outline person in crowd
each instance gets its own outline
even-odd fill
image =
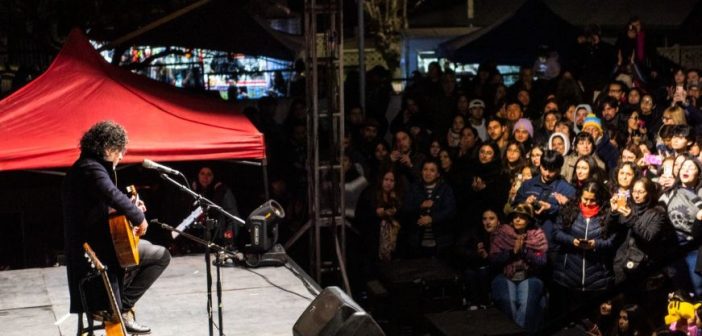
[[[197,179],[192,184],[192,190],[222,207],[222,209],[235,216],[239,216],[237,202],[230,188],[217,178],[211,166],[202,166],[198,171]],[[238,237],[239,225],[235,220],[213,209],[209,211],[210,218],[215,219],[215,227],[211,229],[211,236],[215,241],[227,246],[232,246],[235,242],[236,237]]]
[[[472,165],[477,157],[478,149],[481,143],[476,130],[470,126],[465,126],[461,132],[461,138],[458,146],[455,152],[455,164],[460,171],[469,175],[472,170]]]
[[[518,120],[524,117],[524,112],[519,102],[515,100],[511,100],[506,103],[506,108],[504,117],[510,125],[514,125]]]
[[[634,182],[632,190],[632,196],[626,204],[620,202],[616,196],[610,199],[610,210],[613,217],[623,229],[624,240],[617,250],[613,262],[613,268],[616,284],[629,279],[630,284],[626,288],[626,296],[642,305],[653,316],[659,318],[664,315],[666,293],[662,283],[666,276],[659,270],[668,261],[664,258],[672,253],[675,243],[672,228],[669,224],[665,208],[658,204],[658,194],[656,184],[647,177],[641,177]]]
[[[395,134],[401,130],[409,130],[412,125],[421,124],[425,121],[419,105],[417,98],[409,96],[404,96],[399,113],[393,119],[390,124],[390,133]]]
[[[602,120],[602,124],[603,128],[609,127],[610,128],[618,129],[622,123],[621,118],[619,111],[619,105],[620,103],[618,99],[610,96],[603,99],[599,106],[600,115]]]
[[[687,125],[688,123],[685,113],[685,111],[681,106],[675,105],[667,108],[663,111],[661,119],[663,125]]]
[[[597,297],[600,292],[609,289],[614,283],[614,279],[611,269],[611,261],[616,248],[615,241],[618,232],[612,227],[608,207],[608,194],[605,186],[593,181],[589,181],[579,190],[577,200],[569,203],[561,212],[555,227],[552,248],[556,250],[553,265],[553,272],[554,288],[553,295],[554,309],[563,308],[571,311],[579,305],[586,304]]]
[[[569,139],[567,135],[562,133],[555,132],[549,137],[548,142],[548,149],[554,150],[560,154],[564,157],[566,157],[570,150]]]
[[[147,231],[149,225],[144,214],[146,207],[144,203],[136,198],[131,199],[116,187],[116,167],[125,154],[128,141],[126,130],[120,125],[111,121],[102,121],[95,124],[85,132],[80,140],[81,155],[68,171],[63,182],[61,193],[64,223],[64,249],[67,260],[67,272],[69,288],[71,312],[92,314],[94,318],[105,320],[116,320],[111,314],[121,314],[125,328],[130,334],[148,334],[152,329],[135,321],[134,306],[158,278],[170,263],[171,256],[167,249],[161,246],[155,245],[144,239],[140,239],[137,245],[140,260],[137,266],[126,270],[120,266],[109,223],[111,213],[122,214],[134,225],[135,236],[143,236]],[[107,266],[107,276],[114,291],[118,312],[110,312],[110,304],[101,282],[94,286],[86,285],[88,307],[84,307],[79,288],[82,279],[86,278],[92,269],[84,257],[84,243],[88,243],[102,263]]]
[[[438,162],[427,160],[422,165],[421,180],[411,185],[406,196],[403,209],[405,221],[402,225],[405,235],[406,254],[412,257],[427,257],[434,256],[447,257],[453,247],[455,234],[454,217],[456,210],[456,205],[454,195],[449,185],[440,178],[440,170]]]
[[[647,335],[651,335],[652,329],[648,324],[644,316],[645,312],[636,304],[627,304],[618,312],[618,319],[614,329],[609,335],[616,336],[626,336]]]
[[[578,157],[574,166],[570,183],[577,189],[580,189],[585,186],[587,182],[592,181],[600,183],[604,183],[605,179],[605,174],[597,164],[595,160],[592,156],[587,155],[585,156]]]
[[[586,156],[591,156],[597,164],[600,169],[604,171],[606,169],[605,164],[597,155],[595,152],[595,142],[590,133],[582,132],[577,134],[573,142],[574,144],[574,148],[572,152],[564,157],[564,164],[560,174],[568,181],[572,181],[576,161],[581,157]]]
[[[702,275],[697,272],[698,244],[694,242],[699,238],[700,227],[702,220],[702,185],[700,177],[702,170],[702,164],[694,158],[685,157],[677,177],[675,184],[661,195],[660,199],[665,205],[668,217],[675,231],[679,249],[687,252],[683,258],[675,264],[676,273],[673,279],[674,287],[693,293],[697,296],[702,295]]]
[[[583,132],[590,134],[594,140],[596,154],[600,157],[605,164],[607,169],[611,169],[616,166],[619,156],[619,150],[610,142],[610,138],[605,133],[603,129],[601,120],[594,115],[591,114],[587,116],[583,126]]]
[[[465,127],[466,123],[465,117],[459,114],[454,116],[451,127],[448,130],[446,134],[446,143],[449,148],[456,148],[459,146],[461,138],[461,130]]]
[[[469,113],[468,118],[470,125],[478,131],[479,136],[482,141],[486,141],[488,137],[487,135],[486,122],[484,116],[485,108],[485,104],[482,100],[478,99],[472,99],[469,104]]]
[[[497,145],[493,143],[487,143],[480,146],[479,151],[478,159],[475,165],[474,175],[466,201],[462,207],[468,211],[467,216],[463,218],[469,222],[475,222],[482,212],[484,210],[491,206],[505,204],[510,184],[509,185],[510,178],[501,170],[501,162]]]
[[[626,97],[626,102],[620,105],[620,112],[627,115],[634,111],[640,111],[640,105],[643,92],[640,87],[632,87],[629,91]]]
[[[640,173],[635,163],[627,162],[621,162],[612,172],[612,182],[610,185],[612,195],[619,198],[620,204],[625,204],[631,196],[631,189],[632,189],[634,180],[639,177]]]
[[[435,135],[430,141],[429,146],[426,151],[425,156],[427,159],[438,160],[438,157],[439,153],[442,149],[442,144],[441,140],[437,137]]]
[[[588,104],[581,104],[576,106],[574,115],[567,115],[567,119],[573,123],[573,129],[575,133],[580,133],[584,122],[587,115],[593,113],[592,107]]]
[[[499,147],[501,152],[500,156],[504,155],[507,144],[509,140],[509,128],[505,119],[498,117],[491,117],[487,123],[488,128],[487,129],[488,135],[491,141],[495,142]]]
[[[357,205],[355,222],[358,226],[363,242],[366,271],[377,261],[387,262],[393,259],[397,251],[397,240],[401,225],[400,215],[404,198],[404,187],[393,169],[388,167],[383,172],[381,178],[363,192]]]
[[[547,150],[542,157],[538,175],[522,184],[512,204],[526,203],[535,208],[535,220],[537,225],[543,229],[549,239],[551,239],[554,223],[562,206],[566,205],[575,195],[575,189],[559,175],[563,164],[563,159],[561,155],[552,150]]]
[[[646,93],[641,95],[640,110],[641,112],[640,117],[647,132],[648,139],[654,139],[662,123],[662,111],[658,109],[655,103],[653,95]]]
[[[525,118],[521,118],[514,124],[513,129],[513,139],[517,142],[521,144],[525,149],[531,149],[533,141],[532,140],[534,133],[533,126],[530,120]]]
[[[528,156],[529,164],[530,166],[538,169],[541,163],[541,156],[542,158],[544,151],[545,153],[545,148],[540,146],[535,146],[529,151]]]
[[[421,163],[425,160],[425,156],[421,152],[417,151],[415,145],[414,147],[413,139],[409,132],[404,130],[400,130],[395,133],[394,138],[395,142],[393,148],[389,156],[391,164],[394,165],[399,175],[399,178],[403,179],[402,184],[407,185],[420,180]]]
[[[496,232],[490,247],[490,260],[493,268],[497,274],[492,283],[492,294],[496,307],[512,318],[519,325],[525,328],[528,333],[534,333],[540,325],[545,305],[544,292],[545,294],[544,282],[539,278],[541,269],[546,265],[547,260],[548,242],[542,229],[535,225],[534,212],[530,204],[519,203],[509,215],[509,225],[502,225]]]
[[[642,125],[639,111],[633,111],[628,114],[622,114],[624,119],[626,122],[626,130],[624,133],[626,137],[626,143],[643,144],[650,146],[651,142],[649,141],[647,133],[645,127],[642,127]]]
[[[554,110],[550,110],[545,112],[543,116],[543,121],[541,126],[535,133],[534,138],[534,142],[542,144],[547,142],[555,131],[556,124],[561,120],[561,114]]]
[[[523,145],[517,142],[512,140],[510,141],[502,158],[502,168],[505,174],[511,178],[515,176],[518,173],[520,173],[522,168],[527,165],[526,156],[526,151]]]
[[[455,253],[459,263],[459,268],[464,270],[464,284],[466,291],[466,304],[472,311],[480,307],[486,307],[491,303],[490,298],[490,285],[494,276],[494,272],[490,268],[489,254],[491,249],[493,237],[503,222],[500,211],[491,208],[483,211],[481,218],[481,226],[477,226],[469,225],[464,228],[456,243]]]
[[[675,125],[672,130],[671,147],[674,152],[676,156],[687,154],[695,139],[694,129],[687,125]]]

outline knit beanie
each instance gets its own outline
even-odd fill
[[[513,134],[519,129],[524,129],[529,133],[530,137],[532,137],[533,139],[534,133],[533,126],[530,120],[525,118],[520,118],[514,125],[513,130]]]
[[[602,132],[603,130],[601,120],[597,118],[595,114],[589,113],[586,117],[583,124],[582,129],[584,129],[590,126],[593,126],[597,128]]]

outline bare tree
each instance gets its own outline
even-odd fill
[[[375,40],[376,48],[383,58],[391,72],[395,70],[399,65],[401,53],[401,31],[408,28],[407,11],[407,4],[408,0],[364,0],[364,8],[369,18],[369,25],[371,34],[373,34]]]

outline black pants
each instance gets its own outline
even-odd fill
[[[128,310],[134,307],[135,304],[159,277],[170,263],[171,257],[170,252],[165,248],[159,245],[155,245],[146,240],[140,240],[138,246],[140,261],[139,265],[127,271],[121,287],[120,295],[122,307],[122,310]]]

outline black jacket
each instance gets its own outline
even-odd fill
[[[82,308],[78,288],[79,281],[90,271],[90,266],[84,256],[82,244],[87,241],[102,263],[107,266],[114,290],[119,296],[119,284],[123,276],[123,272],[118,263],[109,228],[108,216],[110,207],[125,215],[130,222],[136,224],[141,223],[145,218],[143,212],[132,203],[127,195],[120,191],[115,185],[116,175],[111,162],[87,155],[82,155],[67,172],[62,188],[62,195],[64,230],[64,247],[67,263],[67,271],[71,301],[70,309],[71,313],[82,312]],[[89,302],[90,310],[105,309],[109,307],[104,301],[98,299]],[[90,296],[95,299],[96,295]]]
[[[664,207],[657,206],[652,208],[637,209],[632,205],[632,212],[627,218],[619,214],[619,223],[628,229],[625,241],[621,244],[616,253],[613,264],[615,276],[615,281],[618,283],[626,279],[627,275],[625,266],[626,262],[627,249],[633,246],[646,254],[645,262],[637,269],[644,272],[648,266],[652,264],[657,264],[661,262],[665,254],[670,254],[675,238],[673,235],[673,229],[668,222]]]

